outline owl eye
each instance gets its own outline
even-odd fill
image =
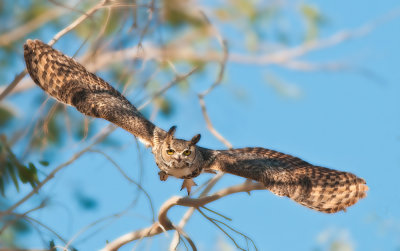
[[[189,156],[191,153],[191,151],[189,150],[185,150],[183,153],[184,156]]]
[[[169,156],[170,155],[174,154],[175,151],[171,149],[167,149],[169,150],[166,150],[166,152]]]

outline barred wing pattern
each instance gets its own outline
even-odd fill
[[[24,46],[24,55],[28,72],[35,83],[51,96],[64,103],[73,106],[82,113],[93,117],[102,118],[107,120],[130,132],[137,137],[147,145],[153,146],[153,141],[154,131],[158,129],[162,131],[149,121],[121,94],[101,78],[89,72],[80,64],[73,59],[56,50],[39,40],[28,40]]]
[[[132,133],[147,145],[153,147],[153,152],[160,169],[165,169],[179,173],[191,171],[190,177],[196,177],[202,171],[218,170],[258,181],[264,184],[267,189],[279,196],[286,196],[303,205],[312,209],[327,213],[333,213],[347,208],[366,196],[367,187],[365,181],[352,174],[312,165],[298,158],[275,151],[262,148],[248,148],[228,150],[212,150],[195,146],[203,158],[195,158],[182,172],[182,166],[172,166],[160,158],[163,149],[161,140],[165,139],[167,133],[149,121],[121,94],[102,79],[88,71],[73,59],[38,40],[28,40],[24,46],[24,55],[28,71],[34,82],[50,95],[61,102],[73,106],[83,114],[107,120]],[[184,183],[189,192],[194,182],[186,176],[179,176],[175,177],[185,179]],[[173,138],[181,143],[190,142]]]
[[[365,197],[368,189],[364,180],[350,173],[312,165],[298,158],[275,151],[262,148],[245,148],[222,151],[215,151],[215,159],[211,165],[210,169],[222,171],[261,182],[273,193],[280,196],[285,196],[309,208],[326,213],[334,213],[345,209],[354,204],[360,199]]]

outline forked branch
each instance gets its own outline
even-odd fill
[[[177,230],[182,233],[182,230],[177,228],[170,220],[167,215],[170,209],[175,206],[182,206],[194,208],[198,208],[203,206],[214,201],[222,198],[231,194],[243,192],[249,192],[255,190],[263,190],[266,188],[260,183],[250,182],[246,182],[239,185],[233,186],[226,188],[222,189],[211,195],[198,198],[181,197],[175,196],[167,200],[161,207],[158,214],[158,222],[157,222],[146,228],[135,231],[124,235],[107,244],[102,251],[112,251],[117,250],[124,245],[133,241],[152,236],[157,235],[166,231],[173,230]],[[190,243],[187,236],[188,243]]]

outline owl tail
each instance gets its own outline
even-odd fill
[[[325,213],[334,213],[342,210],[346,212],[346,208],[354,204],[359,200],[365,197],[368,187],[363,179],[358,177],[351,173],[338,171],[322,167],[314,166],[309,166],[292,171],[295,172],[289,176],[291,177],[285,177],[285,183],[282,179],[282,174],[276,179],[266,183],[267,189],[276,194],[282,196],[286,196],[307,207]]]

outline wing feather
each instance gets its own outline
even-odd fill
[[[51,96],[61,102],[76,107],[77,110],[86,115],[105,119],[130,132],[146,144],[153,147],[153,138],[155,129],[162,131],[149,121],[120,93],[105,81],[94,74],[89,72],[80,64],[73,59],[56,50],[39,40],[28,40],[24,46],[24,55],[28,72],[35,83]]]
[[[305,206],[315,210],[327,213],[333,213],[345,209],[354,204],[360,199],[365,197],[368,189],[365,181],[351,173],[339,171],[323,167],[312,165],[296,157],[275,151],[262,148],[245,148],[222,151],[218,151],[213,162],[210,166],[211,169],[229,173],[258,181],[264,184],[268,190],[279,196],[285,196]]]

